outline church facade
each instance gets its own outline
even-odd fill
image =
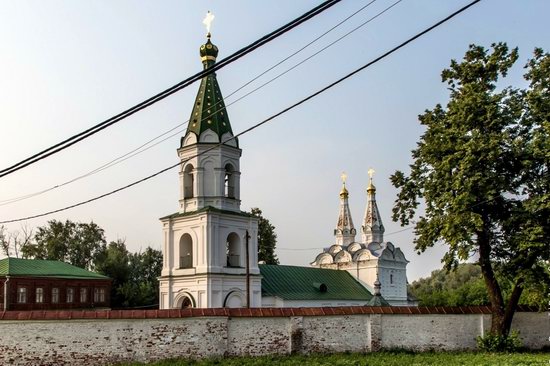
[[[347,271],[372,292],[379,288],[384,299],[392,306],[404,306],[414,304],[414,301],[408,298],[406,268],[408,262],[400,248],[389,242],[384,242],[384,234],[385,230],[376,201],[376,190],[372,178],[374,171],[369,170],[370,179],[367,191],[367,204],[361,228],[361,241],[356,241],[357,232],[354,226],[349,207],[349,194],[345,185],[345,175],[342,189],[340,193],[340,209],[336,229],[334,230],[335,244],[319,253],[311,264],[314,267]]]

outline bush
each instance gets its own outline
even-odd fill
[[[512,330],[509,335],[500,335],[492,333],[489,333],[484,336],[478,336],[476,340],[479,349],[487,352],[516,352],[522,348],[522,343],[519,337],[519,332]]]

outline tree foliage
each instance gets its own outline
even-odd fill
[[[480,267],[472,263],[464,263],[458,265],[455,269],[451,270],[443,269],[433,271],[429,277],[420,279],[413,282],[410,286],[410,290],[413,295],[417,297],[421,306],[455,306],[486,305],[490,304],[487,290],[483,278]],[[525,288],[519,301],[519,304],[537,306],[541,310],[546,308],[547,304],[545,297],[549,290],[547,284],[541,283],[540,286],[530,286]],[[503,290],[503,294],[504,298],[508,298],[513,284],[504,277],[497,275]]]
[[[265,261],[266,264],[273,264],[278,265],[279,261],[275,253],[275,249],[277,241],[277,236],[275,232],[275,228],[267,219],[262,216],[262,211],[258,208],[251,208],[251,214],[259,219],[258,230],[258,261]]]
[[[24,258],[31,258],[63,261],[79,267],[95,271],[112,278],[111,307],[115,308],[128,307],[145,307],[158,305],[158,295],[159,289],[158,280],[162,267],[162,251],[147,247],[143,252],[133,253],[129,252],[124,241],[120,240],[106,244],[104,230],[94,223],[75,223],[68,220],[64,222],[52,220],[45,226],[37,228],[35,236],[20,248]],[[9,237],[4,230],[0,230],[0,245]]]
[[[391,178],[393,185],[400,190],[393,211],[393,219],[406,226],[414,218],[421,199],[425,202],[425,214],[418,219],[415,225],[415,246],[420,252],[442,240],[449,246],[443,260],[447,268],[454,268],[460,260],[465,260],[475,253],[479,256],[479,264],[493,313],[491,332],[506,336],[509,332],[513,315],[525,286],[542,280],[549,281],[546,265],[550,257],[549,245],[550,233],[550,181],[549,177],[550,147],[550,95],[549,91],[550,69],[550,56],[538,48],[528,64],[525,78],[531,84],[525,90],[508,87],[496,90],[498,78],[505,77],[518,58],[518,49],[509,50],[505,43],[492,44],[492,51],[476,45],[470,46],[461,63],[452,59],[450,67],[442,72],[442,80],[448,84],[450,98],[445,108],[439,104],[418,117],[426,129],[412,155],[413,161],[409,177],[397,170]],[[504,280],[512,283],[511,290],[507,297],[503,290]]]
[[[38,228],[34,236],[34,242],[22,248],[22,253],[24,258],[30,258],[63,261],[82,268],[93,270],[95,257],[103,250],[106,242],[104,230],[94,223],[75,223],[68,220],[64,223],[56,220],[52,220],[45,226]]]

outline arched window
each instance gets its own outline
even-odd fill
[[[225,197],[231,198],[235,198],[235,178],[234,169],[232,165],[230,164],[226,164],[225,167],[225,176],[224,181],[225,185],[224,194],[225,192]]]
[[[240,267],[240,240],[239,236],[235,233],[230,233],[227,238],[226,248],[227,264],[228,267]]]
[[[390,274],[390,284],[393,284],[393,274]]]
[[[192,239],[190,235],[186,233],[180,238],[179,247],[180,259],[179,268],[193,268],[193,246]]]
[[[193,165],[189,164],[185,167],[183,174],[185,176],[183,177],[184,183],[184,197],[185,199],[194,197],[194,179],[193,172],[194,168]]]

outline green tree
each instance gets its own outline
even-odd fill
[[[25,246],[21,248],[22,254],[24,258],[31,258],[63,261],[82,268],[93,270],[95,257],[102,252],[105,246],[106,242],[103,229],[93,222],[89,223],[75,223],[68,220],[64,223],[56,220],[52,220],[45,226],[38,228],[34,237],[34,243]]]
[[[163,258],[161,251],[147,247],[144,252],[130,254],[128,263],[129,273],[129,280],[117,288],[119,295],[123,296],[122,307],[143,307],[158,306],[159,300],[159,287],[158,278],[161,274]]]
[[[130,268],[129,263],[131,254],[129,253],[123,240],[117,240],[109,243],[96,258],[96,268],[97,272],[113,279],[111,289],[111,307],[116,308],[122,307],[126,299],[124,295],[120,293],[119,288],[130,280]]]
[[[543,278],[549,282],[543,263],[549,260],[550,210],[548,165],[549,161],[549,91],[548,87],[550,56],[539,50],[528,64],[526,78],[531,83],[527,91],[508,87],[497,91],[497,82],[500,76],[505,76],[518,57],[517,49],[511,50],[503,43],[492,44],[492,52],[480,46],[471,45],[461,63],[452,59],[450,67],[442,72],[442,78],[450,90],[450,99],[445,108],[438,104],[418,117],[426,129],[412,155],[413,161],[409,177],[398,170],[391,178],[393,185],[400,190],[393,211],[393,219],[406,226],[414,218],[421,198],[426,202],[425,213],[415,224],[415,247],[419,252],[442,240],[449,246],[443,260],[447,269],[476,253],[479,257],[479,264],[492,310],[491,332],[496,335],[508,336],[512,318],[524,288],[530,283]],[[503,291],[503,280],[512,284],[509,296],[505,297]]]
[[[158,304],[159,288],[158,281],[162,268],[162,255],[161,251],[147,247],[144,252],[130,253],[127,249],[125,242],[122,239],[117,241],[109,243],[101,254],[97,256],[97,263],[96,267],[98,272],[113,279],[112,285],[111,302],[111,307],[115,308],[134,307],[141,307],[154,306]]]
[[[258,208],[251,208],[251,214],[259,219],[258,230],[258,261],[265,261],[266,264],[273,264],[278,265],[279,261],[275,253],[275,249],[277,241],[277,236],[275,232],[275,228],[267,219],[262,216],[262,211]]]

